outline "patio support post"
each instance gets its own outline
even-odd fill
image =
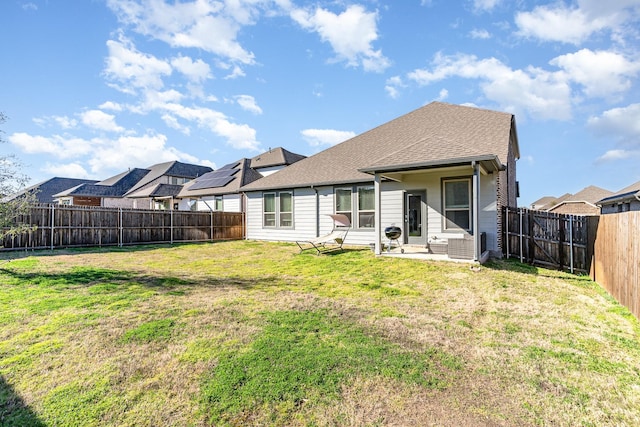
[[[474,250],[474,260],[479,262],[481,254],[480,242],[481,242],[480,236],[479,223],[479,195],[480,173],[480,166],[477,162],[473,161],[472,164],[474,170],[473,179],[472,189],[473,199],[473,228]]]
[[[375,226],[375,254],[379,256],[382,252],[381,223],[381,178],[379,174],[375,172],[374,179],[375,207],[375,220],[374,218]]]

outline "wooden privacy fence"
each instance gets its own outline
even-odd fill
[[[2,250],[29,249],[47,249],[90,246],[119,246],[152,243],[168,243],[243,239],[245,226],[243,213],[178,211],[170,210],[150,210],[77,206],[65,206],[49,204],[32,206],[30,213],[19,218],[19,222],[38,227],[33,231],[11,237],[5,237]]]
[[[592,278],[604,288],[619,302],[630,310],[636,318],[640,319],[640,211],[600,215],[594,245],[594,257],[590,274]]]
[[[503,212],[503,251],[506,258],[515,257],[519,258],[521,262],[574,272],[589,273],[592,255],[593,245],[589,238],[590,228],[592,233],[597,225],[597,217],[593,217],[558,214],[521,208],[512,208],[504,207]]]
[[[575,216],[513,208],[503,208],[503,252],[506,257],[519,258],[521,262],[588,274],[621,304],[628,308],[640,320],[640,211],[615,213],[596,216]]]

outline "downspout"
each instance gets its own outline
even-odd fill
[[[472,189],[473,193],[473,223],[474,255],[474,260],[479,262],[480,258],[480,241],[479,218],[479,184],[480,178],[479,165],[476,161],[472,161],[472,166],[474,170],[473,179]]]

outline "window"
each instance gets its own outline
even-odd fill
[[[279,195],[279,223],[280,227],[293,227],[293,209],[292,192],[281,192]]]
[[[375,196],[374,187],[358,187],[358,228],[374,228],[375,224]]]
[[[343,214],[348,217],[353,226],[359,228],[374,228],[375,224],[375,193],[373,186],[353,188],[335,188],[335,214]],[[353,208],[354,202],[357,208],[353,218]]]
[[[190,180],[189,178],[181,177],[169,177],[169,183],[175,185],[180,185],[185,183],[189,181]]]
[[[293,228],[293,194],[290,190],[277,193],[263,193],[263,227],[272,227]]]
[[[348,217],[350,222],[352,222],[352,190],[344,188],[339,188],[335,190],[335,200],[336,204],[335,213],[338,214],[343,214]]]
[[[217,211],[223,211],[223,196],[215,196],[214,201],[214,210]]]
[[[452,179],[443,181],[443,200],[445,223],[445,230],[462,230],[471,231],[471,218],[472,214],[471,207],[471,181],[468,177],[461,179]]]
[[[276,193],[265,193],[263,196],[263,223],[264,227],[276,227]]]

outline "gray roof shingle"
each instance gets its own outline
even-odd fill
[[[495,158],[503,165],[507,165],[510,138],[515,136],[515,122],[512,114],[437,102],[429,104],[307,158],[242,188],[242,191],[326,185],[372,181],[371,175],[364,172],[381,168],[401,168],[410,165],[433,163],[449,164],[457,159],[484,158]],[[516,139],[514,153],[517,159],[519,155]]]

